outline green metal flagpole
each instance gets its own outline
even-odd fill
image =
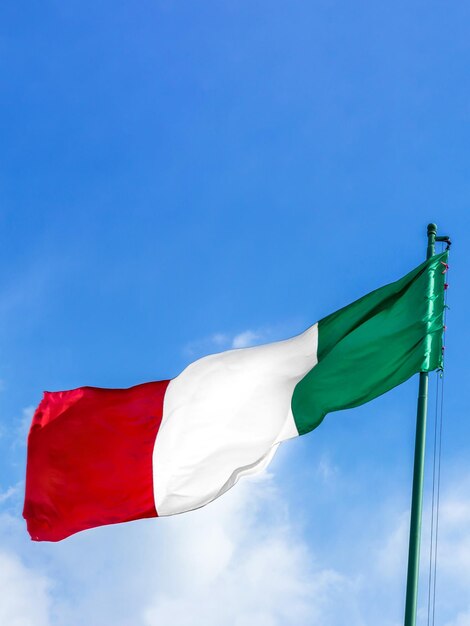
[[[418,589],[420,546],[422,508],[425,450],[426,426],[428,391],[428,372],[421,372],[419,378],[419,386],[414,464],[410,528],[406,597],[404,626],[416,626],[416,620]],[[427,259],[434,255],[437,229],[436,224],[429,224],[427,228],[428,243],[427,250]]]

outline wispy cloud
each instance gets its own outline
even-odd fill
[[[98,626],[109,623],[119,626],[155,626],[171,622],[183,626],[215,626],[220,624],[278,626],[344,626],[345,620],[351,626],[373,623],[379,626],[399,626],[401,619],[408,534],[409,513],[398,511],[383,499],[378,514],[385,522],[379,525],[373,515],[368,530],[355,539],[350,558],[342,541],[320,560],[314,546],[321,538],[307,538],[289,507],[289,499],[277,489],[271,474],[264,474],[253,480],[247,480],[208,507],[184,515],[102,528],[80,534],[58,544],[33,544],[26,540],[23,522],[7,514],[0,517],[0,585],[10,593],[7,605],[0,610],[0,623],[23,623],[38,626]],[[469,626],[470,606],[467,593],[470,583],[470,499],[463,480],[460,488],[446,491],[442,496],[438,591],[443,600],[438,607],[439,621],[447,626]],[[426,596],[420,596],[420,625],[426,624]],[[424,537],[422,577],[426,577],[426,541]],[[4,492],[4,502],[14,499],[12,487]],[[340,561],[345,565],[340,569],[331,565]],[[335,480],[342,481],[341,474],[335,474]],[[366,558],[358,560],[356,554],[364,554]]]
[[[331,462],[330,458],[325,454],[320,458],[318,463],[316,472],[318,477],[325,483],[330,483],[337,476],[339,472],[339,468]]]
[[[25,446],[27,442],[27,438],[33,415],[35,410],[34,406],[30,405],[22,409],[20,416],[16,418],[15,422],[16,424],[16,428],[12,429],[12,447]]]
[[[27,567],[16,555],[0,550],[0,587],[1,591],[0,612],[0,623],[5,625],[46,626],[51,626],[51,610],[50,581],[40,572]]]
[[[12,603],[2,623],[15,623],[14,618],[39,626],[100,625],[108,622],[117,625],[154,626],[171,622],[183,626],[217,626],[221,623],[248,626],[252,624],[298,626],[303,624],[328,626],[334,622],[323,619],[339,597],[352,599],[350,580],[333,569],[319,566],[305,541],[284,507],[279,507],[280,495],[273,486],[270,475],[257,480],[248,480],[208,507],[182,516],[97,530],[81,534],[62,544],[38,546],[24,542],[22,524],[4,516],[3,532],[16,536],[17,553],[8,560],[4,555],[4,585],[12,589]],[[29,589],[39,608],[37,621],[27,621],[31,606],[19,604],[19,597]],[[47,579],[39,567],[34,570],[25,565],[25,556],[33,551],[44,556],[40,563],[48,563]]]
[[[5,491],[0,491],[0,504],[2,504],[11,499],[15,496],[18,495],[23,486],[23,482],[22,481],[13,486],[8,487]]]
[[[332,570],[323,570],[317,566],[307,546],[283,512],[276,511],[277,494],[268,483],[246,483],[216,504],[218,513],[202,510],[191,519],[182,517],[169,527],[172,543],[176,548],[173,552],[170,588],[157,595],[143,613],[145,626],[156,626],[163,623],[175,622],[182,626],[217,626],[222,623],[240,626],[286,624],[322,624],[321,617],[323,609],[347,582],[340,574]]]
[[[204,355],[233,348],[243,348],[258,344],[264,341],[269,341],[270,334],[268,329],[260,330],[252,330],[248,329],[241,332],[234,334],[218,332],[203,338],[195,340],[186,345],[184,351],[186,355],[192,358],[198,358]]]
[[[234,336],[232,343],[232,348],[242,348],[249,347],[254,345],[262,339],[264,333],[257,332],[250,330],[246,330]]]
[[[187,357],[196,358],[212,353],[230,349],[236,349],[249,347],[273,341],[277,341],[288,338],[304,330],[305,326],[303,322],[299,320],[292,320],[284,323],[266,326],[259,328],[250,328],[235,332],[217,332],[202,338],[191,341],[184,348],[184,352]]]
[[[455,619],[446,623],[445,626],[470,626],[470,609],[467,611],[459,613]]]

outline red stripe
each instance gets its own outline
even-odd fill
[[[57,541],[77,532],[93,527],[156,516],[153,492],[152,457],[155,440],[162,418],[163,400],[169,381],[159,381],[119,390],[87,387],[61,392],[46,392],[34,416],[29,434],[24,515],[32,539],[38,541]]]

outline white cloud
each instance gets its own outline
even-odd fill
[[[219,351],[226,350],[230,345],[231,340],[230,336],[220,332],[216,332],[209,336],[189,342],[184,348],[184,352],[186,356],[192,359],[199,358],[208,354]]]
[[[299,320],[291,320],[291,321],[272,326],[268,326],[257,329],[246,329],[234,334],[227,332],[216,332],[208,336],[189,342],[184,348],[184,353],[187,357],[196,358],[215,352],[231,349],[245,348],[262,343],[267,343],[273,341],[277,341],[291,337],[305,329],[305,324]]]
[[[16,432],[16,439],[14,442],[15,445],[26,445],[28,433],[35,410],[35,406],[28,406],[23,409],[21,416],[18,421],[18,426]]]
[[[258,343],[268,336],[269,331],[265,330],[261,331],[254,331],[248,329],[234,335],[228,333],[218,332],[204,338],[195,340],[186,345],[184,351],[187,356],[191,358],[198,358],[208,354],[233,348],[244,348],[254,345]]]
[[[456,620],[450,621],[452,622],[447,622],[445,626],[470,626],[470,608],[468,611],[459,613],[455,619]]]
[[[386,579],[396,579],[402,575],[406,567],[406,562],[407,548],[409,533],[409,511],[396,515],[391,528],[385,533],[382,541],[379,545],[376,558],[376,566],[380,576]]]
[[[232,343],[232,348],[243,348],[252,346],[256,344],[260,340],[262,336],[259,332],[255,332],[251,330],[247,330],[238,334],[233,338]]]
[[[42,613],[35,626],[47,624],[47,615],[54,615],[54,626],[100,626],[109,622],[119,626],[151,626],[170,623],[186,626],[232,624],[236,626],[250,626],[255,623],[277,626],[308,624],[326,626],[334,623],[324,619],[336,597],[343,595],[349,584],[345,577],[331,569],[320,567],[294,524],[289,518],[269,475],[256,480],[247,480],[208,507],[180,516],[99,529],[80,534],[59,544],[35,544],[25,541],[23,525],[9,516],[0,517],[0,540],[7,537],[20,555],[36,555],[42,564],[47,563],[48,574],[54,582],[54,593],[44,577],[22,567],[17,555],[14,566],[5,569],[6,584],[17,585],[18,576],[33,588]],[[15,600],[10,609],[10,619],[1,623],[14,624],[14,611],[22,620],[23,610]]]
[[[339,470],[337,466],[333,464],[328,456],[325,453],[320,459],[317,468],[316,472],[318,477],[325,483],[329,483],[337,477]]]
[[[13,497],[19,494],[19,492],[23,485],[23,481],[16,484],[16,485],[8,487],[4,492],[0,491],[0,504],[2,504],[9,500]]]
[[[277,494],[267,482],[249,483],[245,482],[210,507],[179,518],[168,529],[174,547],[169,574],[171,579],[170,588],[157,595],[144,612],[145,626],[155,626],[172,622],[184,626],[218,626],[223,623],[238,626],[257,624],[275,625],[326,624],[320,618],[325,607],[331,599],[347,582],[340,574],[331,570],[323,570],[314,564],[313,556],[304,541],[282,511],[276,511]]]
[[[114,626],[155,626],[172,622],[181,626],[249,626],[253,624],[271,626],[345,626],[361,626],[372,623],[378,626],[398,626],[401,622],[405,578],[409,515],[382,497],[372,515],[363,514],[369,525],[364,533],[354,536],[350,549],[341,541],[331,543],[331,549],[319,560],[321,536],[308,537],[268,473],[255,479],[246,480],[212,504],[197,511],[179,516],[106,527],[82,533],[57,544],[35,544],[27,540],[23,522],[9,514],[0,517],[0,589],[9,589],[11,597],[0,613],[0,622],[22,626],[101,626],[112,622]],[[467,594],[470,582],[470,498],[464,482],[462,487],[442,495],[437,617],[441,623],[451,626],[470,626],[470,608]],[[420,624],[426,624],[426,595],[424,591],[420,597]],[[30,623],[32,602],[19,602],[28,591],[38,609]],[[318,473],[312,477],[312,487],[325,481]],[[424,566],[427,559],[425,538],[422,549]],[[341,571],[332,564],[342,562]],[[342,481],[341,473],[334,480]]]
[[[50,581],[43,575],[25,566],[17,556],[0,551],[0,623],[9,626],[47,626],[51,625],[50,616]]]
[[[436,621],[447,626],[470,626],[470,606],[469,602],[470,576],[470,504],[469,477],[461,477],[456,480],[442,493],[439,517],[439,534],[437,572]],[[408,550],[409,528],[409,510],[400,514],[396,514],[392,524],[381,542],[375,559],[377,581],[395,588],[400,587],[403,594],[406,577],[406,561]],[[418,624],[424,626],[427,621],[430,527],[430,509],[424,511],[421,548],[420,589],[418,613]]]

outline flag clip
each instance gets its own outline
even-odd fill
[[[442,271],[442,275],[443,274],[447,273],[449,269],[449,265],[445,262],[441,261],[440,263],[444,266],[444,270]]]

